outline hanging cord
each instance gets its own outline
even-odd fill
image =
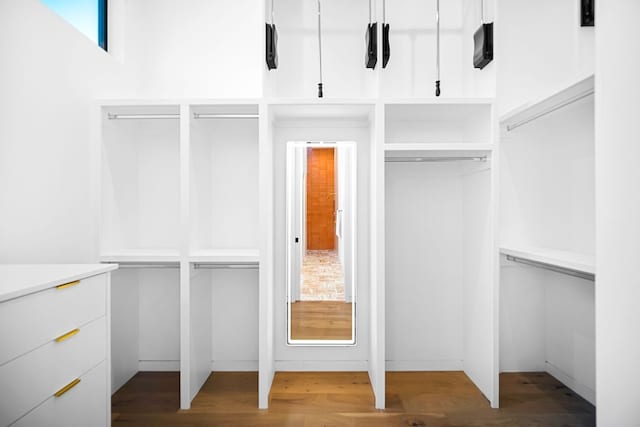
[[[481,24],[483,24],[485,23],[484,10],[484,0],[481,0]]]
[[[321,30],[321,7],[320,0],[318,0],[318,36],[319,58],[319,77],[320,81],[318,84],[318,98],[322,98],[323,96],[322,61],[322,53]]]
[[[273,26],[274,22],[274,6],[275,0],[272,0],[271,3],[271,23]]]
[[[435,93],[436,97],[440,97],[440,15],[439,17],[440,6],[439,8],[440,1],[436,0],[436,35],[437,41],[436,39],[437,44],[436,55],[436,79],[435,84],[436,88]]]
[[[372,9],[371,0],[369,0],[369,24],[373,23],[372,22]]]
[[[386,23],[386,0],[383,0],[383,23]]]

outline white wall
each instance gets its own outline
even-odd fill
[[[91,105],[95,97],[124,96],[130,87],[125,68],[65,21],[37,0],[0,1],[0,50],[3,56],[0,71],[0,195],[0,262],[93,262],[97,255],[97,238],[94,225],[95,217],[92,204],[94,191],[90,161]]]
[[[640,299],[640,282],[638,272],[638,255],[640,251],[640,192],[637,187],[640,182],[640,169],[637,164],[640,154],[638,118],[640,91],[638,72],[640,65],[640,52],[636,47],[636,41],[640,39],[640,28],[637,24],[637,18],[640,13],[640,3],[636,0],[596,1],[596,47],[598,52],[596,68],[596,204],[597,260],[596,311],[597,423],[603,426],[636,426],[640,424],[640,366],[640,344],[638,328],[640,324],[640,311],[637,306]]]
[[[593,72],[594,68],[594,27],[580,27],[580,0],[498,0],[496,31],[495,55],[498,85],[497,90],[500,114],[511,110],[525,101],[563,86]]]
[[[124,61],[136,72],[136,82],[140,96],[162,98],[190,97],[195,98],[220,97],[259,97],[262,93],[262,72],[264,61],[262,2],[258,0],[182,0],[137,0],[126,2],[125,41]]]

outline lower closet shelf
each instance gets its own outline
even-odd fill
[[[546,248],[526,246],[508,245],[500,245],[500,253],[517,259],[545,265],[562,269],[583,273],[587,275],[595,275],[595,256],[592,255]]]

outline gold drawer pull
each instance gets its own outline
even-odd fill
[[[55,339],[55,341],[59,343],[64,341],[72,337],[80,332],[80,330],[81,329],[77,328],[60,336]]]
[[[63,284],[56,286],[56,289],[60,290],[69,288],[77,285],[80,284],[80,280],[78,280],[76,281],[71,282],[64,284]]]
[[[82,381],[78,378],[77,378],[53,394],[56,398],[60,397],[66,393],[74,387],[79,383]]]

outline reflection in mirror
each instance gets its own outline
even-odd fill
[[[355,142],[296,142],[290,141],[287,145],[287,169],[286,174],[287,196],[287,277],[288,343],[294,345],[344,345],[355,344],[355,272],[356,186],[356,163]]]

